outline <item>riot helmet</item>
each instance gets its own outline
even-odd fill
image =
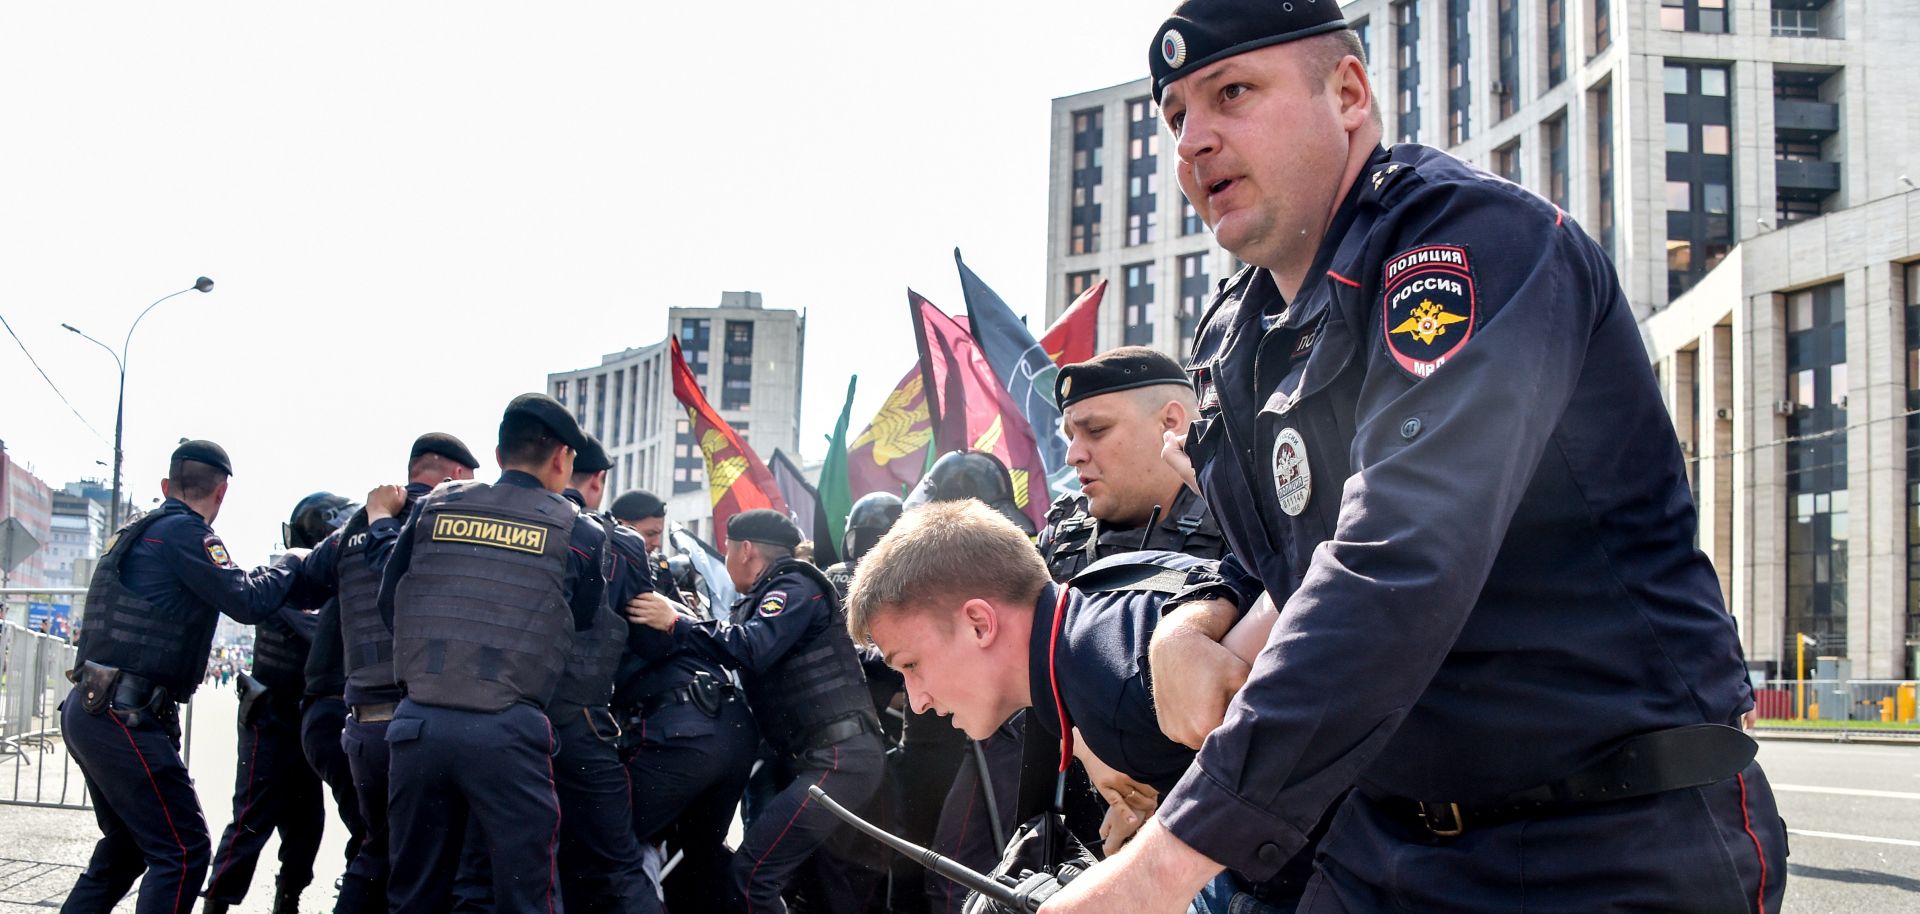
[[[282,525],[283,541],[288,548],[313,548],[348,520],[360,507],[348,499],[330,492],[320,491],[306,496],[295,506],[289,520]]]
[[[942,455],[906,499],[903,506],[908,509],[933,502],[975,498],[1001,512],[1031,537],[1037,532],[1034,524],[1018,506],[1011,476],[1006,467],[990,453],[973,450],[959,450]]]
[[[848,515],[843,537],[844,557],[848,564],[854,564],[884,536],[902,514],[904,504],[901,498],[888,492],[873,492],[862,497],[854,503]]]

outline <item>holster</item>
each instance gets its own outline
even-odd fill
[[[263,708],[269,689],[264,685],[247,673],[241,673],[236,676],[236,688],[239,698],[239,708],[237,716],[238,725],[243,728],[255,723]]]
[[[78,686],[84,709],[89,715],[98,716],[110,707],[121,675],[119,668],[106,666],[90,661],[83,661],[79,668],[69,673],[69,678]]]
[[[706,672],[697,672],[688,687],[690,700],[696,708],[710,718],[718,718],[724,697],[722,685],[717,678]]]

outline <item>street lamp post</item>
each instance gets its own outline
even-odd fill
[[[130,326],[119,352],[71,325],[62,323],[62,327],[101,347],[115,360],[119,373],[115,428],[109,530],[118,530],[120,524],[123,454],[124,403],[127,355],[133,333],[142,319],[160,303],[189,291],[209,292],[214,287],[214,281],[202,275],[190,286],[157,299],[139,314]]]

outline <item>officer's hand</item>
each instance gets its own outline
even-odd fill
[[[655,592],[643,592],[631,600],[626,606],[627,619],[634,624],[650,627],[664,632],[671,631],[679,615],[675,605],[670,601]]]
[[[397,485],[381,485],[369,490],[364,504],[369,522],[376,520],[395,517],[404,509],[406,501],[406,492],[404,487]]]
[[[1171,430],[1165,430],[1163,434],[1162,458],[1179,476],[1185,485],[1196,494],[1201,494],[1196,473],[1190,458],[1183,450],[1188,436],[1184,433],[1178,434]]]
[[[1153,699],[1158,722],[1166,737],[1196,750],[1223,720],[1228,704],[1249,676],[1252,667],[1218,642],[1237,614],[1232,604],[1224,600],[1206,600],[1178,606],[1157,626],[1149,649],[1149,667],[1153,672]]]
[[[1093,866],[1067,884],[1041,907],[1040,914],[1107,914],[1123,910],[1132,914],[1183,914],[1194,897],[1222,868],[1169,833],[1157,819],[1151,819],[1141,832],[1118,853]]]

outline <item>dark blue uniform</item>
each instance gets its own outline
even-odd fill
[[[410,689],[388,726],[389,766],[390,901],[394,913],[445,911],[450,906],[462,845],[468,842],[469,822],[476,823],[488,849],[496,903],[501,911],[557,910],[557,848],[560,831],[560,813],[552,766],[557,747],[553,727],[539,706],[521,699],[496,712],[437,705],[421,698],[411,674],[402,672]],[[574,511],[559,587],[574,632],[589,630],[605,608],[605,533],[595,521]],[[412,566],[419,519],[437,494],[422,501],[402,528],[383,573],[377,608],[390,625],[413,610],[397,599]],[[535,476],[509,469],[495,486],[544,491]],[[493,683],[475,672],[448,669],[447,682],[482,681],[510,691],[508,683]]]
[[[1260,879],[1273,874],[1349,784],[1359,788],[1332,822],[1306,910],[1500,910],[1600,910],[1611,905],[1776,909],[1783,879],[1784,833],[1757,765],[1712,784],[1608,803],[1550,804],[1516,815],[1507,801],[1577,774],[1629,737],[1693,725],[1734,725],[1752,702],[1738,643],[1709,562],[1694,546],[1696,517],[1679,449],[1628,304],[1606,253],[1552,204],[1432,149],[1406,144],[1375,152],[1339,208],[1296,300],[1283,301],[1266,270],[1243,270],[1209,309],[1188,364],[1202,404],[1187,443],[1205,491],[1235,493],[1211,502],[1242,575],[1242,607],[1264,587],[1285,609],[1247,684],[1159,814],[1175,835],[1216,861]]]
[[[334,797],[337,814],[349,833],[344,855],[350,872],[365,841],[367,830],[354,786],[350,763],[340,740],[349,713],[344,700],[345,676],[337,599],[329,599],[318,613],[316,628],[305,671],[305,702],[301,722],[301,748],[310,768],[327,786]],[[336,903],[335,914],[351,914],[385,908],[384,896],[372,905],[349,889],[351,881],[341,881],[342,901]]]
[[[83,663],[104,663],[123,671],[114,688],[92,690],[84,672],[61,709],[63,738],[85,776],[103,836],[61,910],[75,914],[109,911],[146,872],[137,909],[142,914],[190,911],[208,864],[210,838],[178,744],[177,702],[191,696],[203,677],[217,613],[251,624],[276,611],[293,587],[300,560],[288,555],[265,567],[249,571],[236,567],[206,521],[180,500],[169,498],[156,512],[124,528],[103,559],[103,573],[117,575],[117,584],[137,605],[130,609],[171,629],[169,635],[151,638],[137,625],[118,621],[116,608],[91,600],[77,655]],[[98,573],[90,597],[105,585]]]

